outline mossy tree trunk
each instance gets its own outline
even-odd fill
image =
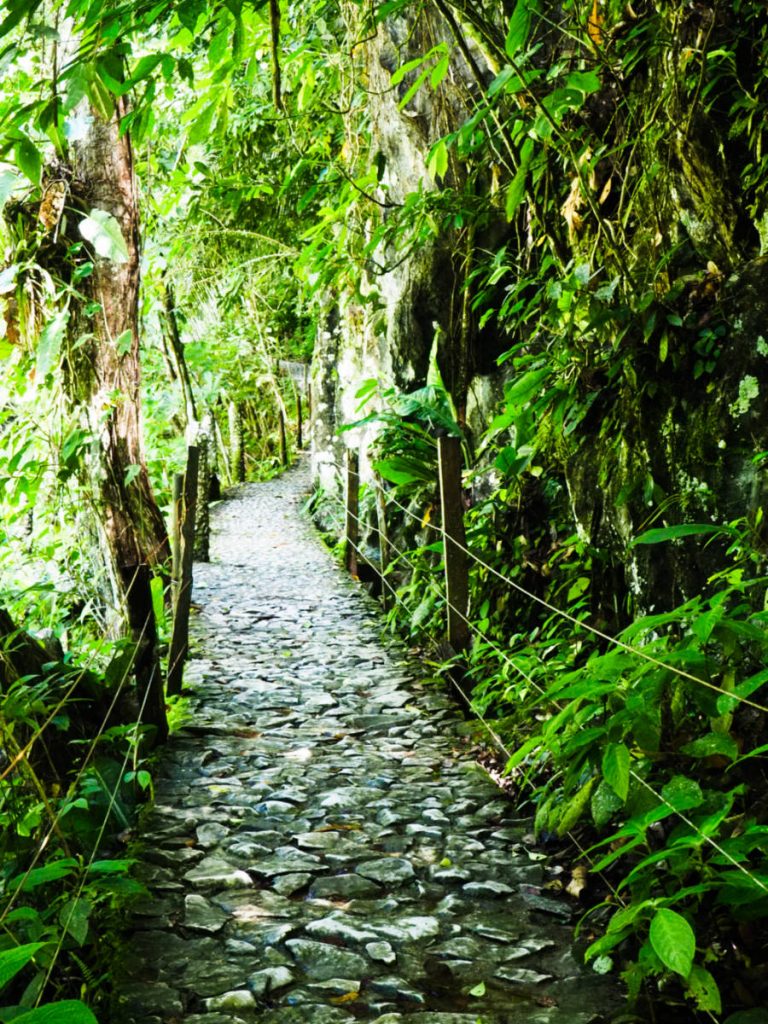
[[[64,359],[64,384],[66,395],[97,442],[87,473],[103,535],[115,595],[130,623],[131,590],[125,584],[127,568],[148,565],[160,568],[170,556],[166,528],[152,490],[143,449],[138,318],[139,269],[138,201],[129,133],[120,133],[119,120],[125,113],[125,101],[120,99],[109,119],[90,107],[88,135],[73,147],[71,161],[77,193],[73,198],[81,203],[85,212],[96,210],[110,215],[119,227],[125,247],[123,256],[108,258],[88,248],[94,270],[79,282],[80,301],[74,304],[70,324],[72,340]]]

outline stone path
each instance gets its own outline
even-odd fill
[[[242,487],[215,511],[213,563],[196,566],[194,656],[187,669],[193,719],[170,740],[160,771],[155,806],[144,822],[140,874],[152,894],[135,908],[118,970],[110,1024],[333,1024],[358,1020],[397,1024],[585,1024],[603,1019],[611,995],[603,980],[579,966],[572,954],[568,906],[541,893],[544,865],[523,839],[530,827],[479,768],[461,757],[456,705],[432,685],[420,683],[403,647],[381,644],[379,621],[370,601],[338,570],[299,508],[309,480],[301,467],[269,483]]]

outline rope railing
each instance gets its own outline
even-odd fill
[[[399,508],[423,528],[429,527],[441,535],[443,542],[443,554],[447,559],[451,544],[460,547],[465,555],[519,592],[576,625],[581,626],[610,643],[660,667],[740,703],[768,714],[768,707],[726,690],[652,656],[588,624],[565,612],[521,586],[477,556],[467,545],[459,542],[445,530],[442,524],[427,523],[387,492],[384,492],[388,502]],[[747,868],[714,839],[699,828],[691,818],[673,805],[665,796],[634,770],[630,769],[630,776],[657,800],[660,806],[665,806],[700,839],[762,892],[768,893],[768,885]],[[450,595],[442,592],[434,579],[429,578],[428,582],[454,614],[462,619],[468,630],[487,644],[515,671],[543,696],[547,696],[546,690],[478,627],[465,612],[451,603]],[[355,521],[358,530],[371,529],[413,570],[417,569],[413,562],[380,528],[359,517],[359,510],[351,509],[348,502],[334,496],[345,508],[347,518]],[[488,722],[476,704],[470,700],[450,673],[448,677],[462,700],[479,720],[497,747],[508,757],[512,755],[503,740]],[[409,609],[394,586],[388,581],[386,568],[382,566],[380,577],[383,585],[387,586],[400,606],[410,615]],[[365,555],[359,545],[359,541],[355,541],[356,552],[365,560]],[[353,465],[351,472],[358,474],[357,468]],[[373,485],[383,491],[379,482]],[[560,707],[553,698],[553,706]],[[528,778],[524,777],[525,782],[532,785]],[[359,492],[356,486],[351,493]]]
[[[564,620],[600,638],[610,644],[653,665],[738,703],[768,715],[768,706],[726,689],[663,660],[602,630],[562,609],[537,595],[491,565],[454,536],[447,533],[443,526],[432,521],[425,523],[423,519],[396,499],[390,492],[385,492],[387,501],[402,511],[423,528],[431,529],[441,536],[446,547],[450,544],[478,565],[485,569],[505,584]]]
[[[123,672],[111,702],[96,733],[89,744],[85,757],[68,789],[70,795],[76,793],[78,786],[90,764],[98,745],[107,729],[115,706],[133,670],[139,647],[137,643]],[[62,801],[45,836],[38,843],[37,849],[10,898],[0,913],[0,925],[2,925],[13,908],[24,888],[32,872],[38,864],[67,809],[66,801]],[[140,717],[136,724],[135,735],[137,736],[141,721],[149,696],[149,690],[145,689],[140,710]],[[122,782],[122,771],[118,781],[118,789]],[[129,745],[128,754],[132,751]]]

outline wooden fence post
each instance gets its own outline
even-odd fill
[[[281,402],[279,409],[279,446],[281,466],[288,467],[288,453],[286,429],[286,421],[284,409]]]
[[[212,418],[207,413],[199,425],[197,444],[199,453],[198,458],[198,471],[197,499],[195,512],[194,557],[197,561],[206,562],[210,561],[210,491],[215,453],[212,426]]]
[[[346,513],[345,536],[345,564],[348,571],[353,575],[357,575],[358,569],[358,557],[357,548],[359,541],[359,461],[357,452],[348,449],[346,459]]]
[[[169,654],[169,661],[167,681],[167,694],[177,695],[181,689],[184,664],[188,655],[189,633],[189,621],[192,587],[192,566],[194,550],[195,519],[198,483],[199,451],[198,446],[189,446],[188,451],[187,466],[184,478],[183,511],[181,534],[181,569],[177,600],[174,607],[173,626]]]
[[[229,403],[228,412],[229,440],[230,456],[231,478],[233,484],[243,483],[245,477],[243,433],[243,418],[239,405],[233,401]]]
[[[121,570],[124,586],[128,595],[129,623],[133,640],[137,644],[134,659],[134,671],[136,679],[139,703],[143,708],[142,722],[155,727],[155,734],[152,741],[153,745],[164,742],[168,735],[168,727],[163,689],[163,681],[157,647],[157,630],[151,591],[151,573],[148,564],[123,566]]]
[[[391,583],[387,578],[387,570],[391,561],[391,554],[386,516],[386,499],[380,478],[378,476],[375,481],[377,508],[377,516],[379,535],[380,565],[382,588],[381,598],[384,611],[388,611],[392,603],[390,599],[393,595],[390,589]]]
[[[302,400],[301,389],[295,385],[296,401],[297,429],[297,449],[300,450],[303,448],[303,419]]]
[[[461,441],[458,437],[447,436],[438,438],[440,490],[444,539],[444,556],[448,611],[448,641],[455,651],[460,652],[469,647],[470,633],[468,619],[469,603],[468,566],[466,552],[466,539],[463,520],[462,467]]]
[[[173,479],[171,522],[172,566],[171,571],[171,607],[175,607],[177,601],[181,578],[181,533],[183,514],[183,495],[184,473],[175,473]]]

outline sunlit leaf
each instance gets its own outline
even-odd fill
[[[660,908],[655,914],[651,922],[649,936],[652,948],[664,966],[685,978],[690,974],[695,953],[695,935],[689,923],[684,917],[668,908]]]
[[[93,245],[97,255],[119,264],[128,262],[129,256],[127,246],[118,221],[111,215],[105,211],[94,208],[79,224],[79,229],[82,236]]]

